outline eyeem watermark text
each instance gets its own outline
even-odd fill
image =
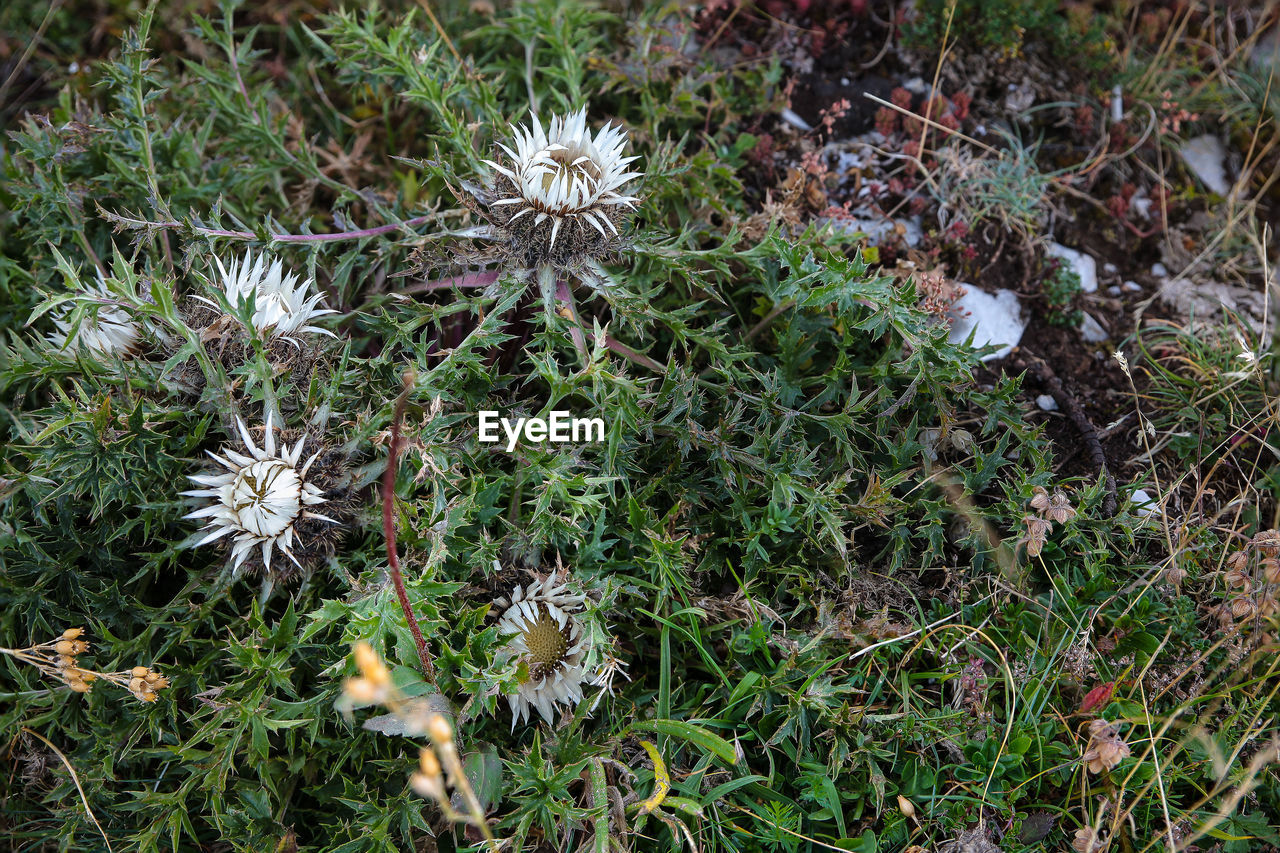
[[[511,452],[521,440],[530,443],[541,443],[545,441],[556,443],[578,443],[603,441],[605,436],[605,425],[602,418],[578,418],[565,411],[552,410],[547,418],[535,417],[510,419],[500,416],[499,411],[483,410],[478,413],[478,432],[480,442],[495,443],[501,441],[500,430],[505,435],[507,452]]]

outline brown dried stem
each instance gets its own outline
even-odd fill
[[[404,387],[396,402],[393,415],[387,463],[382,485],[383,527],[390,575],[401,607],[404,613],[420,659],[424,675],[430,683],[435,684],[435,668],[418,623],[411,606],[403,580],[397,549],[395,526],[395,481],[401,422],[408,397],[414,386],[415,377],[412,371],[407,371],[404,377]]]

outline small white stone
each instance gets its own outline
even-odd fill
[[[1020,340],[1026,327],[1018,295],[1011,290],[1001,289],[992,294],[962,283],[967,292],[953,305],[951,313],[952,325],[949,339],[952,343],[963,344],[972,332],[973,336],[972,344],[976,349],[991,344],[1001,347],[996,351],[983,357],[983,361],[995,360],[1009,355]]]
[[[1137,514],[1144,517],[1150,517],[1156,514],[1159,508],[1158,505],[1144,489],[1136,489],[1131,496],[1131,501]]]
[[[1042,394],[1037,397],[1035,402],[1040,409],[1047,412],[1058,410],[1058,405],[1056,400],[1052,395]]]
[[[1114,123],[1119,123],[1124,120],[1123,90],[1121,85],[1117,84],[1113,87],[1110,105],[1111,109],[1111,121]]]
[[[1109,286],[1107,290],[1108,294],[1114,297],[1121,295],[1121,287],[1113,285]]]
[[[1122,290],[1129,292],[1140,292],[1144,289],[1138,283],[1132,280],[1126,280],[1122,285]]]
[[[930,91],[931,87],[922,78],[917,76],[906,81],[901,86],[914,94],[924,94]]]
[[[1169,274],[1167,267],[1163,263],[1157,262],[1151,266],[1151,274],[1161,278],[1167,278]]]
[[[1096,260],[1091,256],[1077,250],[1066,247],[1060,244],[1051,242],[1046,247],[1046,254],[1061,259],[1066,262],[1067,266],[1079,276],[1082,291],[1086,293],[1092,293],[1097,291],[1098,287]]]
[[[1109,336],[1108,332],[1102,327],[1098,321],[1089,314],[1085,312],[1080,328],[1083,337],[1086,342],[1093,343],[1100,343],[1107,340]]]
[[[1264,73],[1273,68],[1280,73],[1280,27],[1273,27],[1264,35],[1257,39],[1249,58],[1251,64],[1259,71]]]
[[[788,108],[781,111],[780,116],[783,120],[800,130],[806,132],[812,131],[813,127],[791,109]]]
[[[1231,184],[1227,177],[1225,166],[1226,152],[1224,144],[1218,136],[1211,134],[1205,134],[1188,140],[1182,147],[1180,153],[1187,166],[1210,191],[1224,197],[1230,192]]]
[[[1112,263],[1108,262],[1103,264],[1103,269],[1104,273],[1108,275],[1113,275],[1117,273],[1118,269],[1116,265]]]

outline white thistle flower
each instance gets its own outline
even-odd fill
[[[534,228],[549,220],[551,224],[547,249],[549,253],[562,233],[571,242],[582,242],[591,236],[588,226],[606,241],[618,233],[617,222],[625,211],[634,208],[639,197],[624,194],[624,185],[644,172],[628,170],[628,165],[639,158],[622,156],[628,138],[624,128],[607,125],[592,136],[586,125],[586,108],[565,116],[553,116],[546,131],[535,113],[530,126],[512,126],[514,148],[498,143],[510,160],[506,166],[490,160],[484,161],[507,180],[494,188],[499,197],[490,204],[493,209],[511,205],[512,211],[502,224],[510,231],[523,217],[531,220],[523,225]]]
[[[296,523],[304,518],[336,523],[333,518],[306,509],[326,501],[318,487],[306,481],[308,471],[319,454],[315,454],[298,467],[305,439],[300,439],[291,450],[287,445],[281,445],[278,453],[271,418],[269,414],[266,422],[264,448],[255,445],[244,422],[237,418],[239,433],[248,451],[246,455],[224,446],[221,457],[209,450],[208,455],[228,469],[225,473],[189,475],[188,479],[204,488],[182,492],[187,496],[213,499],[213,503],[190,513],[184,517],[209,519],[204,528],[210,533],[197,543],[197,548],[229,534],[235,534],[232,552],[236,571],[240,571],[254,546],[260,545],[265,569],[270,569],[273,548],[277,546],[301,569],[292,551]]]
[[[63,311],[52,320],[57,330],[49,335],[49,340],[59,349],[84,349],[96,355],[122,357],[136,353],[141,335],[141,328],[110,292],[100,270],[97,282],[82,289],[81,300],[98,302],[97,308],[89,310],[76,324],[67,319],[69,311]]]
[[[232,260],[229,270],[218,257],[214,259],[222,278],[221,285],[229,305],[235,310],[247,303],[252,293],[254,302],[253,327],[267,340],[279,338],[298,346],[297,334],[313,332],[336,337],[332,332],[309,324],[316,318],[337,311],[317,307],[322,293],[307,294],[313,282],[310,278],[299,282],[298,275],[284,273],[281,259],[270,260],[265,252],[254,258],[252,252],[247,252],[241,261]],[[211,299],[197,296],[198,300],[217,308],[218,304]]]
[[[526,588],[517,586],[508,603],[500,599],[499,604],[506,607],[497,627],[501,634],[512,636],[500,657],[504,662],[514,659],[527,665],[529,677],[508,699],[513,716],[512,729],[527,716],[532,719],[531,709],[536,709],[544,720],[553,724],[556,704],[572,706],[581,701],[583,684],[593,684],[593,675],[583,667],[588,643],[582,623],[575,614],[581,611],[585,603],[585,596],[570,593],[563,583],[557,584],[555,574]]]

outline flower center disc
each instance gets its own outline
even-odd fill
[[[529,651],[528,663],[531,675],[534,679],[543,679],[552,673],[563,663],[568,647],[568,639],[551,614],[545,610],[540,610],[538,622],[526,625],[523,639]]]
[[[236,513],[240,526],[246,531],[260,537],[275,537],[288,528],[298,516],[301,508],[301,481],[297,473],[289,464],[276,460],[256,461],[240,471],[233,484],[229,502],[231,509]]]
[[[575,177],[585,178],[586,185],[593,189],[599,182],[601,171],[594,159],[586,152],[576,148],[558,147],[547,152],[547,156],[556,164],[556,169],[547,169],[543,174],[541,184],[544,192],[549,192],[553,183],[562,173],[566,175],[566,185],[570,185]],[[587,158],[574,166],[576,161],[585,156]]]

